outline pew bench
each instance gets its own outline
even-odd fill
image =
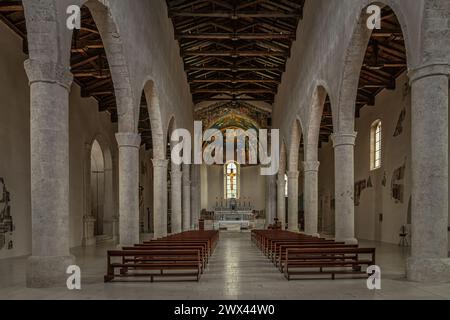
[[[296,279],[303,279],[308,275],[331,275],[331,279],[334,280],[337,274],[342,274],[363,275],[367,276],[366,272],[362,271],[363,266],[370,266],[375,264],[375,248],[313,248],[293,249],[287,248],[284,265],[284,274],[288,281],[293,277],[304,276]],[[368,258],[361,258],[361,255],[368,255]]]
[[[191,278],[191,281],[199,281],[202,270],[202,263],[200,255],[200,250],[158,250],[146,249],[144,250],[109,250],[107,253],[107,273],[104,278],[104,282],[111,282],[117,278],[136,277],[148,277],[152,283],[155,278],[169,277],[176,278],[174,277]]]
[[[283,274],[284,270],[284,265],[286,258],[287,250],[290,249],[291,251],[295,249],[332,249],[341,248],[345,249],[350,248],[358,248],[358,245],[354,244],[349,245],[342,242],[335,243],[327,243],[305,244],[287,244],[289,245],[284,244],[279,246],[278,251],[274,257],[274,264]]]
[[[170,245],[148,244],[136,244],[132,247],[122,247],[122,250],[134,251],[139,250],[153,250],[164,251],[194,250],[200,250],[200,260],[202,264],[202,274],[206,266],[208,261],[205,246],[197,245]],[[125,262],[128,262],[128,259],[125,259]]]

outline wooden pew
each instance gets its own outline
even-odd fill
[[[207,257],[204,246],[194,245],[169,245],[141,244],[137,244],[132,247],[122,247],[122,250],[134,251],[139,250],[151,250],[168,251],[191,250],[198,250],[200,255],[201,264],[202,264],[201,272],[202,274],[207,264]],[[126,258],[124,262],[129,262]],[[135,261],[135,259],[129,261]]]
[[[107,274],[104,280],[108,282],[120,277],[149,277],[153,283],[155,277],[184,277],[193,278],[198,281],[206,266],[209,258],[217,244],[219,236],[218,231],[189,231],[178,234],[165,237],[157,240],[147,241],[142,244],[136,244],[133,246],[125,247],[120,250],[112,250],[108,251],[107,260]]]
[[[337,242],[333,243],[327,243],[305,244],[288,244],[280,245],[278,249],[278,253],[274,259],[274,264],[283,274],[284,270],[284,263],[286,259],[286,254],[288,249],[292,250],[295,249],[319,249],[348,248],[358,248],[358,245],[352,244],[346,244],[342,242]]]
[[[319,275],[331,275],[331,279],[335,279],[336,274],[358,274],[367,276],[366,272],[362,271],[363,266],[375,265],[375,248],[313,248],[293,249],[287,248],[284,265],[284,274],[287,280],[290,280],[292,276]],[[369,255],[370,258],[363,259],[359,255]]]
[[[110,282],[117,278],[132,277],[150,277],[150,281],[153,282],[155,277],[175,277],[192,278],[196,281],[199,281],[202,268],[202,264],[200,254],[200,250],[155,250],[147,249],[134,251],[130,250],[109,250],[107,253],[107,273],[104,278],[104,282]],[[117,257],[121,261],[112,261]],[[119,274],[115,271],[119,269]],[[157,273],[150,271],[157,271]]]

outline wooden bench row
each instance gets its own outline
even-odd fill
[[[363,268],[375,264],[375,248],[359,248],[358,245],[348,244],[327,239],[314,237],[282,230],[252,230],[251,239],[255,244],[274,264],[284,275],[289,281],[293,277],[302,279],[306,276],[317,275],[330,275],[333,280],[337,274],[367,275]]]
[[[104,278],[105,282],[126,278],[150,278],[151,283],[156,279],[166,277],[199,281],[200,276],[204,271],[211,256],[217,244],[219,236],[218,231],[189,231],[142,243],[133,246],[123,247],[117,250],[108,250],[107,255],[107,273]]]

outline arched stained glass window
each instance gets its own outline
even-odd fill
[[[225,165],[224,175],[225,173],[224,181],[225,179],[225,198],[228,199],[235,199],[239,198],[239,169],[238,165],[234,162],[230,162]]]
[[[285,190],[284,189],[285,193],[285,196],[287,199],[288,195],[288,177],[286,173],[284,176],[284,180],[285,184],[284,186]]]
[[[371,142],[370,153],[371,151],[370,160],[371,170],[375,170],[380,168],[382,164],[382,124],[380,120],[376,120],[372,125],[371,128]]]

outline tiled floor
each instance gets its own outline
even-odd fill
[[[404,264],[408,251],[395,245],[360,242],[364,246],[377,246],[377,262],[382,270],[382,290],[368,291],[365,279],[287,281],[268,260],[251,243],[249,233],[229,233],[225,232],[220,235],[220,241],[205,273],[199,282],[143,283],[103,283],[103,276],[105,272],[105,247],[77,249],[73,251],[82,270],[82,291],[70,291],[64,288],[48,289],[29,289],[25,287],[25,268],[26,258],[0,260],[0,299],[323,299],[450,299],[450,284],[423,284],[408,282],[404,279]]]

